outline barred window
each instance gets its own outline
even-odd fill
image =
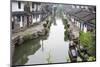
[[[21,2],[18,2],[18,8],[21,9]]]

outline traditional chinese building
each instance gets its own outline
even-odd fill
[[[42,3],[42,4],[38,2],[39,3],[35,2],[29,1],[24,0],[26,1],[16,0],[12,0],[11,5],[12,6],[11,9],[11,17],[12,21],[11,19],[12,24],[11,22],[12,26],[12,32],[18,32],[22,30],[24,30],[33,25],[34,24],[38,24],[46,18],[47,18],[47,16],[51,14],[52,9],[51,6],[53,5]]]
[[[90,29],[95,29],[96,17],[96,11],[95,6],[88,6],[84,5],[86,6],[78,5],[68,5],[65,13],[70,21],[76,26],[81,30],[79,31],[83,31],[86,32],[92,30]]]

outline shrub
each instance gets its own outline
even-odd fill
[[[89,32],[85,33],[81,31],[80,34],[80,38],[79,36],[80,40],[80,43],[85,47],[89,47],[90,44],[91,46],[92,42],[92,34]]]
[[[67,41],[68,39],[68,32],[69,31],[65,30],[64,35],[64,41]]]
[[[63,19],[64,24],[68,24],[68,23],[67,19]]]
[[[88,59],[88,61],[95,61],[97,59],[94,57],[90,56]]]
[[[46,25],[48,24],[43,24],[44,27],[48,26]]]
[[[25,41],[32,39],[32,36],[29,34],[28,34],[24,36],[23,39]]]
[[[80,42],[80,43],[83,47],[87,49],[87,51],[91,56],[95,56],[96,45],[95,44],[95,37],[92,36],[94,35],[90,32],[87,32],[85,33],[81,31],[80,34],[80,38],[79,36]]]
[[[46,20],[46,21],[48,25],[49,20]]]

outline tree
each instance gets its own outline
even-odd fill
[[[79,36],[81,46],[82,46],[87,49],[87,51],[91,56],[95,56],[95,51],[96,47],[95,42],[95,37],[93,37],[93,33],[89,32],[84,33],[84,32],[81,31],[80,34],[80,38]]]
[[[92,34],[89,32],[84,33],[84,32],[81,31],[80,34],[80,43],[85,47],[87,47],[92,44]]]

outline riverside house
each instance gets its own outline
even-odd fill
[[[71,10],[66,10],[66,14],[69,19],[74,25],[80,29],[80,31],[81,31],[85,32],[90,31],[90,30],[95,28],[95,24],[96,20],[95,22],[96,18],[96,11],[95,7],[85,6],[84,6],[76,5],[78,6],[72,5],[73,6],[69,9]]]
[[[12,32],[15,33],[13,32],[18,32],[26,29],[31,26],[35,24],[38,24],[45,19],[46,19],[46,17],[50,14],[51,10],[51,8],[49,8],[48,4],[42,3],[43,4],[35,2],[23,1],[19,0],[21,1],[13,0],[12,1],[12,9],[11,7],[12,11],[11,9],[12,13],[11,20],[12,24],[11,22],[12,26]]]
[[[18,32],[22,29],[23,30],[28,27],[29,27],[29,26],[32,22],[30,10],[29,5],[28,7],[28,2],[14,1],[12,1],[12,32]]]

